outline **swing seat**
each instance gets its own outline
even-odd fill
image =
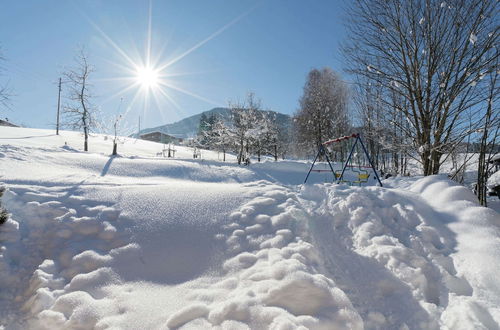
[[[346,183],[350,185],[352,184],[352,181],[347,180],[343,179],[343,180],[338,181],[338,183]],[[341,176],[342,173],[340,172],[335,172],[335,177],[337,181]]]
[[[368,179],[370,175],[369,173],[360,173],[358,176],[358,180],[368,180]]]
[[[358,175],[358,180],[354,181],[353,180],[353,184],[357,184],[361,185],[361,183],[367,183],[370,176],[370,174],[368,173],[361,173],[359,174]]]

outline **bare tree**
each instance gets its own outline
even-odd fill
[[[113,145],[112,156],[117,155],[117,149],[118,137],[119,123],[122,118],[122,116],[121,114],[117,116],[116,117],[113,124],[114,137],[113,138]]]
[[[401,132],[412,139],[413,152],[418,154],[425,175],[436,174],[445,160],[442,156],[451,152],[471,132],[465,129],[468,115],[479,104],[484,101],[485,94],[481,92],[484,82],[484,77],[497,69],[495,63],[499,53],[489,51],[498,45],[498,2],[489,0],[455,0],[451,1],[433,0],[354,0],[351,9],[348,24],[350,36],[343,48],[349,67],[349,72],[365,79],[358,79],[362,83],[361,88],[368,89],[370,84],[378,84],[384,89],[380,99],[384,106],[383,110],[390,113],[395,111],[403,113],[399,121],[397,116],[386,116],[392,125],[397,125]],[[397,95],[404,101],[394,105],[393,94]]]
[[[82,47],[75,57],[76,65],[63,73],[65,79],[65,83],[68,87],[66,96],[69,102],[63,106],[63,111],[65,115],[68,125],[75,129],[82,129],[84,136],[84,151],[88,151],[88,138],[90,130],[96,126],[96,121],[95,117],[96,111],[95,107],[91,104],[92,95],[90,91],[89,76],[94,72],[94,68],[88,61],[88,55]]]
[[[349,124],[347,109],[347,88],[339,75],[334,72],[329,68],[324,68],[320,70],[314,69],[309,72],[305,86],[303,95],[300,101],[300,108],[296,114],[294,119],[295,127],[298,137],[298,142],[306,151],[315,150],[325,141],[334,137],[342,135],[347,131]]]
[[[117,147],[119,139],[118,133],[120,132],[120,124],[123,117],[122,113],[120,112],[122,104],[123,104],[123,98],[121,98],[118,106],[118,110],[116,115],[114,116],[112,125],[113,127],[113,147],[112,154],[113,156],[117,155]]]
[[[9,107],[10,93],[9,95],[8,85],[6,84],[4,85],[0,85],[0,106],[7,108]],[[0,76],[1,76],[4,69],[3,68],[1,65],[1,62],[5,61],[4,57],[2,56],[2,52],[0,47]]]

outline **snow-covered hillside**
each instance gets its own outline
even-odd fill
[[[77,132],[62,132],[60,137],[47,130],[0,127],[0,181],[7,189],[1,202],[12,215],[0,228],[0,328],[11,329],[417,329],[498,329],[500,324],[500,215],[491,209],[478,206],[474,195],[467,189],[439,176],[420,178],[396,178],[384,181],[384,186],[353,187],[323,183],[330,178],[317,173],[310,184],[302,185],[309,163],[288,161],[237,166],[234,162],[220,163],[216,152],[203,151],[203,160],[192,159],[192,149],[177,147],[177,159],[156,157],[163,145],[127,138],[118,148],[119,157],[110,157],[112,142],[99,134],[90,138],[90,153],[81,152],[82,138]]]

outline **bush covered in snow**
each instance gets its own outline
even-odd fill
[[[8,218],[8,214],[7,210],[3,207],[0,199],[0,225],[4,224],[7,220]],[[2,197],[5,190],[5,187],[0,187],[0,198]]]

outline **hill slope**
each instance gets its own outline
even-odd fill
[[[229,122],[230,120],[230,109],[226,108],[213,108],[213,109],[188,117],[177,122],[141,130],[140,134],[144,134],[155,131],[159,131],[180,138],[187,138],[196,136],[202,114],[209,116],[213,114],[217,114]],[[288,128],[291,124],[291,116],[273,111],[262,111],[266,113],[275,115],[278,123]]]

